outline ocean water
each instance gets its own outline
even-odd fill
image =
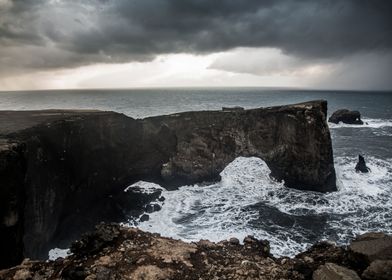
[[[304,192],[286,188],[282,184],[270,179],[268,166],[259,158],[238,158],[228,165],[222,173],[222,182],[206,185],[183,186],[177,191],[162,191],[166,199],[162,204],[161,211],[150,214],[150,220],[137,224],[142,229],[189,241],[208,239],[216,241],[235,236],[241,239],[248,234],[261,238],[270,240],[272,251],[275,255],[293,256],[317,241],[327,239],[343,245],[357,234],[369,231],[383,231],[392,233],[392,92],[313,91],[249,88],[211,89],[157,89],[66,91],[0,92],[0,110],[23,110],[57,108],[99,109],[117,111],[135,118],[193,110],[212,110],[219,109],[223,106],[242,106],[246,108],[252,108],[295,103],[323,98],[328,101],[330,115],[334,110],[345,108],[361,111],[365,124],[360,126],[330,124],[333,146],[338,188],[337,192],[323,194],[312,192]],[[356,173],[354,169],[358,154],[364,155],[371,172],[367,174]],[[161,186],[139,181],[137,185],[144,186],[147,190]],[[123,222],[132,225],[133,221]]]

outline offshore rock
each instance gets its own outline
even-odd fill
[[[207,181],[219,180],[219,173],[238,156],[256,156],[264,160],[270,168],[272,176],[279,180],[284,180],[287,187],[324,192],[336,190],[331,140],[329,129],[326,121],[327,101],[315,101],[299,104],[248,110],[188,112],[137,120],[114,112],[69,110],[21,111],[0,111],[0,237],[0,267],[19,263],[24,257],[46,258],[48,250],[55,247],[64,247],[101,221],[121,222],[142,214],[150,202],[163,199],[159,193],[140,195],[135,189],[124,193],[126,187],[140,180],[158,183],[167,188]]]
[[[361,155],[359,155],[358,158],[358,162],[355,167],[356,172],[367,173],[370,171],[370,167],[369,169],[366,165],[366,163],[363,156]]]
[[[361,115],[359,111],[352,111],[345,109],[342,109],[335,111],[327,121],[333,123],[337,124],[340,122],[342,122],[346,124],[354,124],[361,125],[364,123],[361,119]]]

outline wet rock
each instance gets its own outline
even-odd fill
[[[319,267],[313,274],[313,280],[360,280],[360,279],[356,272],[352,270],[346,268],[332,263],[326,263],[326,264]]]
[[[363,123],[362,119],[361,121],[361,116],[359,111],[352,111],[345,109],[342,109],[335,111],[328,120],[328,122],[334,123],[337,124],[340,122],[342,122],[348,124],[355,124],[362,125]]]
[[[369,169],[366,165],[366,163],[363,156],[361,155],[359,155],[358,158],[358,162],[355,167],[356,172],[367,173],[370,171],[370,167]]]
[[[244,238],[244,247],[249,249],[257,251],[262,255],[266,257],[271,256],[270,251],[270,244],[268,240],[259,240],[252,236],[249,235]]]
[[[140,223],[141,222],[149,221],[149,215],[145,214],[143,214],[139,219]]]
[[[161,206],[158,204],[148,204],[145,209],[147,213],[151,213],[161,210]]]
[[[392,260],[374,260],[370,265],[363,273],[361,278],[368,280],[388,280],[392,279]]]
[[[238,238],[233,237],[229,239],[229,243],[233,245],[239,245],[240,243],[238,239]]]

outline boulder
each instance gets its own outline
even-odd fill
[[[388,280],[392,279],[392,260],[374,260],[370,265],[363,273],[361,278],[368,280]]]
[[[258,157],[264,160],[271,170],[271,176],[284,181],[287,187],[323,192],[336,191],[336,186],[330,133],[326,121],[327,101],[314,101],[298,104],[248,110],[188,112],[136,120],[116,112],[65,110],[21,111],[0,111],[0,235],[0,266],[6,266],[16,263],[26,257],[46,259],[48,250],[55,247],[64,247],[101,221],[120,222],[133,217],[139,217],[147,204],[160,197],[156,194],[139,195],[135,190],[124,194],[124,189],[135,182],[143,180],[157,183],[169,189],[198,182],[219,180],[221,171],[238,156]]]
[[[325,265],[321,265],[313,274],[313,280],[360,280],[360,278],[356,272],[347,268],[337,265],[333,263],[326,263]]]
[[[355,167],[356,172],[367,173],[370,171],[370,167],[369,169],[366,165],[366,163],[363,156],[361,155],[359,155],[358,158],[358,162]]]
[[[357,267],[362,268],[366,268],[369,264],[375,260],[392,260],[392,236],[384,233],[369,233],[358,236],[355,240],[353,240],[349,246],[349,251],[350,257],[353,263],[355,263]]]
[[[361,121],[361,116],[359,111],[352,111],[345,109],[342,109],[335,111],[328,120],[328,122],[334,123],[337,124],[340,122],[342,122],[346,124],[353,124],[362,125],[363,123],[362,119]]]

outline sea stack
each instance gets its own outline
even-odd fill
[[[367,173],[371,170],[366,166],[366,163],[363,156],[361,155],[359,155],[358,158],[358,162],[355,167],[356,172]]]
[[[337,124],[340,122],[347,124],[352,124],[361,125],[364,123],[361,119],[361,115],[359,111],[352,111],[345,109],[342,109],[335,111],[327,121],[333,123]]]

